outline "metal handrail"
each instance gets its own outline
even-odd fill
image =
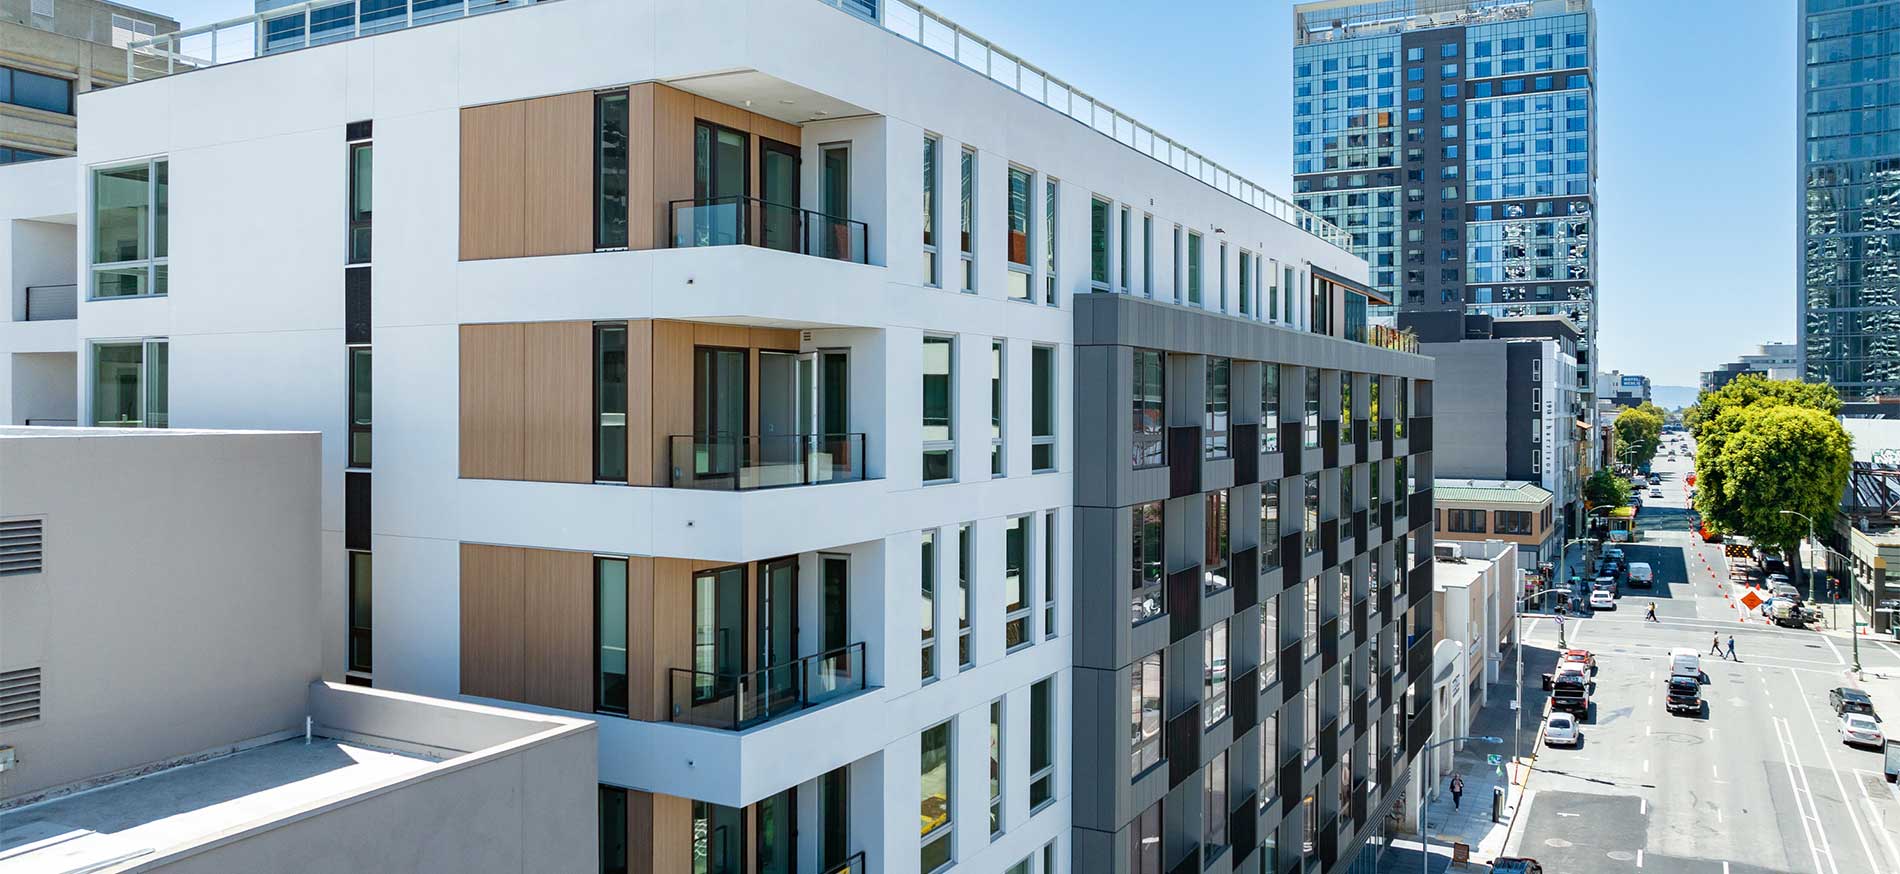
[[[1309,233],[1345,251],[1352,252],[1350,235],[1346,231],[1130,117],[963,27],[948,18],[912,0],[882,0],[875,23],[887,31],[940,54],[1139,152],[1163,163],[1258,210]],[[818,0],[858,19],[872,20],[845,5],[863,6],[850,0]]]
[[[737,731],[866,688],[865,665],[866,643],[857,642],[779,664],[742,672],[712,672],[686,668],[669,669],[669,717],[671,721]],[[814,683],[811,676],[814,667],[821,672],[819,682]],[[826,677],[843,680],[826,686]]]
[[[847,859],[824,870],[821,874],[865,874],[869,871],[866,865],[865,854],[862,850],[851,855]]]
[[[77,284],[26,286],[25,321],[58,320],[76,319]]]
[[[668,203],[668,237],[673,248],[725,245],[750,245],[862,264],[868,263],[868,225],[863,222],[749,196],[734,195],[720,197],[673,200]],[[782,219],[795,219],[796,228],[781,227]]]

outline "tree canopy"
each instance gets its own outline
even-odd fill
[[[1614,421],[1619,457],[1628,452],[1628,460],[1635,468],[1649,465],[1660,447],[1661,433],[1667,418],[1666,412],[1647,401],[1636,407],[1625,408]]]
[[[1711,527],[1744,535],[1763,548],[1786,551],[1808,534],[1808,521],[1779,511],[1790,510],[1824,524],[1839,502],[1851,467],[1851,441],[1836,417],[1842,404],[1831,386],[1765,379],[1753,375],[1736,379],[1719,391],[1703,393],[1687,420],[1697,440],[1695,508]]]
[[[1584,496],[1589,507],[1593,508],[1602,506],[1619,507],[1628,504],[1631,487],[1629,480],[1615,474],[1607,468],[1599,468],[1585,481]]]

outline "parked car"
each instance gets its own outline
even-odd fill
[[[1575,715],[1580,719],[1587,716],[1589,705],[1590,684],[1585,674],[1580,671],[1566,671],[1560,673],[1551,680],[1551,706],[1553,711],[1564,711]]]
[[[1620,596],[1620,586],[1615,576],[1599,576],[1592,584],[1592,589],[1609,591],[1613,597]]]
[[[1625,552],[1619,547],[1612,546],[1604,549],[1600,556],[1605,559],[1612,559],[1619,562],[1625,561]]]
[[[1649,496],[1652,498],[1660,498],[1664,497],[1663,493],[1659,487],[1652,487],[1649,491]]]
[[[1589,599],[1589,605],[1592,610],[1616,610],[1615,598],[1610,590],[1602,588],[1594,588]]]
[[[1689,648],[1676,648],[1671,650],[1671,676],[1689,677],[1700,681],[1701,675],[1699,664],[1700,652]]]
[[[1871,717],[1878,718],[1870,697],[1863,690],[1852,687],[1837,687],[1829,690],[1828,697],[1830,708],[1838,715],[1853,713],[1866,715]]]
[[[1577,665],[1579,669],[1594,673],[1597,667],[1597,663],[1594,655],[1590,650],[1573,648],[1567,650],[1562,654],[1559,665],[1560,671],[1573,664]]]
[[[1546,745],[1576,747],[1581,741],[1581,731],[1573,714],[1559,711],[1550,713],[1543,732]]]
[[[1630,583],[1633,587],[1650,588],[1654,585],[1654,572],[1652,566],[1645,562],[1632,562],[1629,566],[1628,573]]]
[[[1841,716],[1839,730],[1843,743],[1850,745],[1861,745],[1877,747],[1885,747],[1885,737],[1878,723],[1873,717],[1859,713],[1850,713]]]
[[[1544,874],[1544,870],[1537,860],[1526,857],[1500,857],[1493,860],[1490,870],[1492,874]]]

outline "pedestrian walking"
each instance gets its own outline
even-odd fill
[[[1719,633],[1712,634],[1712,641],[1711,654],[1721,655],[1721,641]]]
[[[1461,800],[1464,790],[1464,782],[1461,775],[1454,774],[1451,781],[1450,787],[1454,803],[1455,810],[1460,808]]]
[[[1648,605],[1646,617],[1648,621],[1659,623],[1655,604],[1653,602]]]
[[[1735,640],[1732,634],[1727,638],[1727,658],[1731,660],[1737,660],[1735,648]]]

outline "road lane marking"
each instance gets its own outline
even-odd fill
[[[1648,773],[1650,769],[1650,761],[1646,758],[1643,763],[1643,772]]]
[[[1719,778],[1719,768],[1715,765],[1712,764],[1711,768],[1712,772],[1712,777]]]
[[[1826,856],[1829,870],[1839,874],[1830,849],[1827,845],[1827,836],[1815,807],[1811,789],[1808,785],[1804,767],[1800,765],[1799,753],[1794,744],[1791,729],[1786,719],[1775,717],[1773,724],[1784,755],[1784,766],[1787,772],[1802,828],[1807,839],[1816,872],[1822,871],[1821,859]]]
[[[1645,797],[1644,799],[1640,799],[1639,812],[1642,815],[1646,815],[1647,811],[1647,801]]]
[[[1867,859],[1871,862],[1877,858],[1862,828],[1859,815],[1848,802],[1849,795],[1832,758],[1832,753],[1825,740],[1826,736],[1812,708],[1805,708],[1808,712],[1809,718],[1818,738],[1822,739],[1823,757],[1837,785],[1843,804],[1849,808],[1849,818]],[[1797,673],[1795,680],[1802,700],[1808,700],[1806,691]]]
[[[1841,665],[1847,665],[1846,660],[1842,658],[1841,654],[1829,635],[1821,634],[1820,637],[1834,657],[1837,663]]]
[[[1639,848],[1636,853],[1636,857],[1635,861],[1636,867],[1640,868],[1643,867],[1644,851]]]
[[[1875,826],[1874,831],[1893,859],[1900,859],[1900,851],[1887,829],[1877,827],[1884,822],[1884,817],[1880,809],[1867,789],[1868,778],[1875,778],[1872,773],[1855,769],[1855,774],[1858,779],[1854,781],[1860,790],[1867,808],[1870,824]]]

